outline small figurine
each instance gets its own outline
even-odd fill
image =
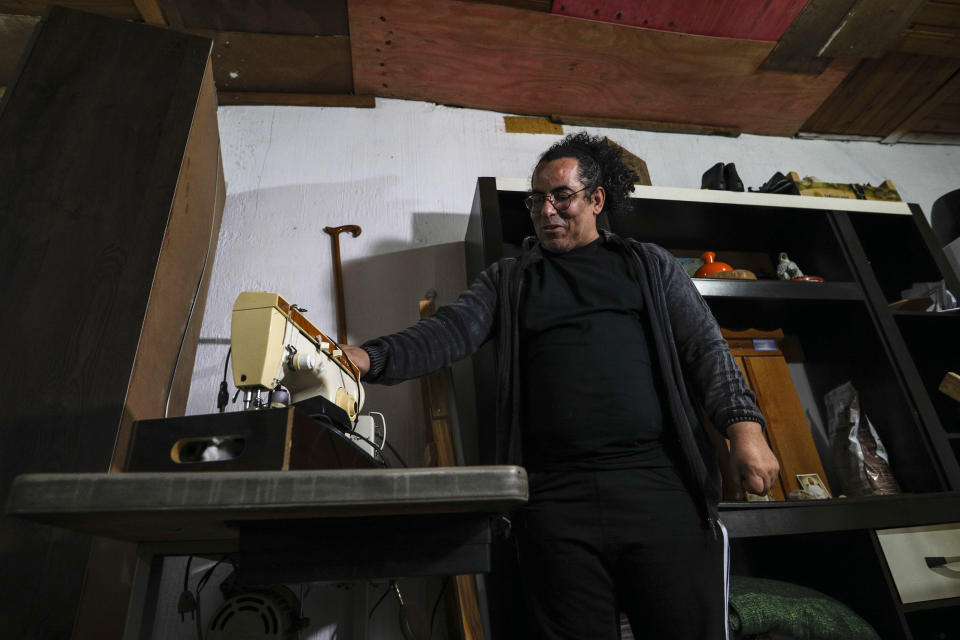
[[[804,277],[804,275],[796,263],[790,260],[786,252],[781,252],[779,255],[779,260],[776,271],[778,279],[785,280],[790,280]]]

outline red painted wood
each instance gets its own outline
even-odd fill
[[[553,0],[553,13],[568,16],[595,20],[630,26],[692,34],[765,41],[778,41],[809,0]]]
[[[356,93],[435,102],[520,114],[588,116],[730,126],[748,133],[792,136],[842,80],[853,64],[839,60],[819,76],[756,70],[772,49],[773,43],[680,34],[622,26],[488,4],[440,0],[349,0],[351,50]]]

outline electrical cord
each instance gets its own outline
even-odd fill
[[[230,347],[225,360],[223,378],[220,384],[217,399],[217,407],[219,412],[223,413],[229,401],[229,397],[227,381],[227,373],[231,355],[232,353],[232,347]]]
[[[163,417],[167,417],[169,410],[170,400],[172,396],[174,379],[178,368],[183,347],[189,328],[202,285],[210,255],[210,246],[214,238],[214,230],[216,227],[216,211],[214,211],[205,255],[197,285],[180,340],[173,368],[169,379],[164,410]],[[216,202],[219,198],[221,163],[217,162],[217,169],[216,188],[214,201]]]
[[[372,618],[373,614],[380,604],[391,591],[395,582],[392,579],[388,584],[388,588],[380,597],[373,606],[368,614],[368,620]]]
[[[378,445],[372,440],[355,431],[345,431],[339,429],[341,432],[350,437],[356,437],[368,443],[372,446],[384,465],[388,468],[392,467],[384,454],[382,447]],[[333,422],[329,420],[329,417],[322,414],[312,414],[308,416],[317,420],[329,422],[331,425],[336,426]],[[407,466],[401,457],[397,456],[398,459],[405,468]]]
[[[435,620],[436,613],[442,596],[444,593],[448,585],[450,577],[445,575],[444,581],[438,594],[431,614],[430,623],[429,637],[432,638],[432,636]]]
[[[390,444],[390,443],[385,441],[385,443],[388,448],[396,457],[403,467],[408,468],[408,466],[403,459]]]

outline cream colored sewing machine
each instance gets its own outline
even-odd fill
[[[302,314],[306,310],[291,304],[276,293],[260,292],[242,292],[235,302],[232,315],[231,342],[234,384],[237,389],[243,390],[244,409],[262,408],[270,405],[269,395],[281,385],[290,392],[290,401],[294,403],[321,395],[345,411],[351,421],[355,421],[364,401],[364,394],[358,369],[337,346],[335,342],[317,329]]]

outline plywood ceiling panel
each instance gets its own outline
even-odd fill
[[[192,32],[214,39],[213,62],[217,91],[241,91],[295,93],[351,93],[353,89],[350,53],[350,38],[343,36],[312,36],[225,32],[215,32],[192,30]]]
[[[911,26],[904,32],[896,50],[900,52],[937,56],[956,57],[960,58],[960,1],[947,2],[943,1],[930,1],[914,15]]]
[[[46,0],[0,0],[0,13],[39,16],[44,14],[48,5],[53,4],[82,11],[116,18],[132,20],[140,20],[141,16],[135,5],[133,0],[57,0],[53,2]]]
[[[349,35],[348,26],[346,0],[163,0],[175,6],[184,27],[191,29],[210,29],[218,31],[251,32],[310,35]]]
[[[395,0],[387,4],[371,0],[348,0],[355,87],[357,92],[534,115],[561,114],[722,125],[738,128],[747,133],[791,136],[838,85],[853,64],[836,63],[818,77],[755,70],[772,48],[772,43],[669,33],[496,6],[444,0]]]
[[[857,0],[843,21],[832,35],[821,51],[821,55],[829,57],[879,57],[886,53],[899,39],[901,34],[910,23],[912,17],[927,0]]]
[[[553,12],[562,15],[654,29],[693,34],[777,42],[807,3],[807,0],[782,0],[774,3],[769,0],[636,0],[630,3],[619,0],[556,0],[553,4]]]
[[[864,60],[857,68],[803,126],[803,131],[807,132],[886,137],[895,131],[954,75],[960,67],[960,60],[900,54],[889,54],[883,58]]]

